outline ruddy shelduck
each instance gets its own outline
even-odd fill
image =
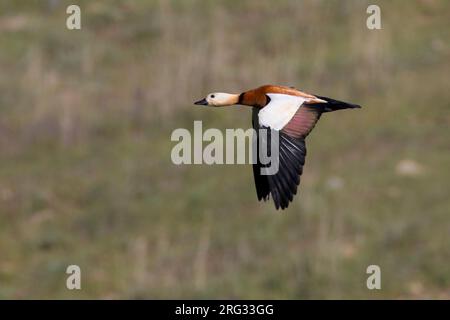
[[[277,173],[270,175],[261,175],[261,168],[265,167],[258,158],[253,165],[254,178],[258,200],[267,200],[271,194],[276,208],[286,209],[297,191],[305,161],[306,151],[305,139],[311,131],[323,113],[344,109],[360,108],[359,105],[349,103],[303,92],[292,87],[272,85],[265,85],[258,88],[238,94],[223,93],[219,92],[209,94],[203,99],[194,103],[198,105],[218,107],[236,105],[245,105],[253,108],[252,123],[257,135],[257,151],[260,147],[259,143],[269,143],[268,139],[260,141],[259,137],[261,130],[267,130],[268,136],[275,131],[278,133],[279,153],[279,167]]]

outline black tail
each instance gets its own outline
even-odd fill
[[[315,106],[319,105],[323,107],[323,112],[330,112],[343,109],[354,108],[361,108],[361,106],[359,105],[349,103],[325,97],[319,96],[315,96],[321,99],[327,101],[327,103],[315,104]]]

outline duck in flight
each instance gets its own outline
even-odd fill
[[[323,113],[345,109],[362,108],[358,105],[349,103],[303,92],[292,87],[272,85],[267,85],[238,94],[222,93],[211,93],[194,104],[215,107],[238,105],[252,106],[252,123],[257,135],[261,134],[262,130],[267,130],[268,138],[271,132],[278,132],[279,156],[278,172],[271,175],[261,175],[261,168],[265,167],[258,158],[253,165],[254,180],[258,200],[268,200],[271,194],[276,208],[286,209],[296,193],[305,162],[306,150],[305,139],[312,130]],[[261,143],[268,143],[269,139],[256,139],[258,151]],[[267,145],[264,150],[268,150]]]

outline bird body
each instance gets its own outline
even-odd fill
[[[269,150],[270,138],[273,134],[278,134],[279,170],[275,174],[265,175],[261,173],[261,169],[267,167],[258,160],[253,166],[254,177],[258,200],[267,200],[271,194],[277,209],[286,209],[297,191],[305,161],[306,153],[305,139],[312,130],[323,113],[344,109],[361,108],[358,105],[306,93],[291,87],[271,85],[265,85],[239,94],[219,93],[212,93],[202,100],[195,102],[195,104],[216,107],[230,106],[238,104],[253,107],[252,124],[259,138],[261,130],[267,133],[262,139],[257,139],[257,151],[261,148],[261,143],[266,144],[265,150]]]

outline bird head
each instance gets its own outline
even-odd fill
[[[228,106],[232,105],[237,104],[239,100],[239,96],[238,94],[234,94],[224,93],[216,92],[218,93],[212,93],[208,94],[205,98],[195,102],[194,104],[198,105],[211,106],[217,107],[224,106]]]

